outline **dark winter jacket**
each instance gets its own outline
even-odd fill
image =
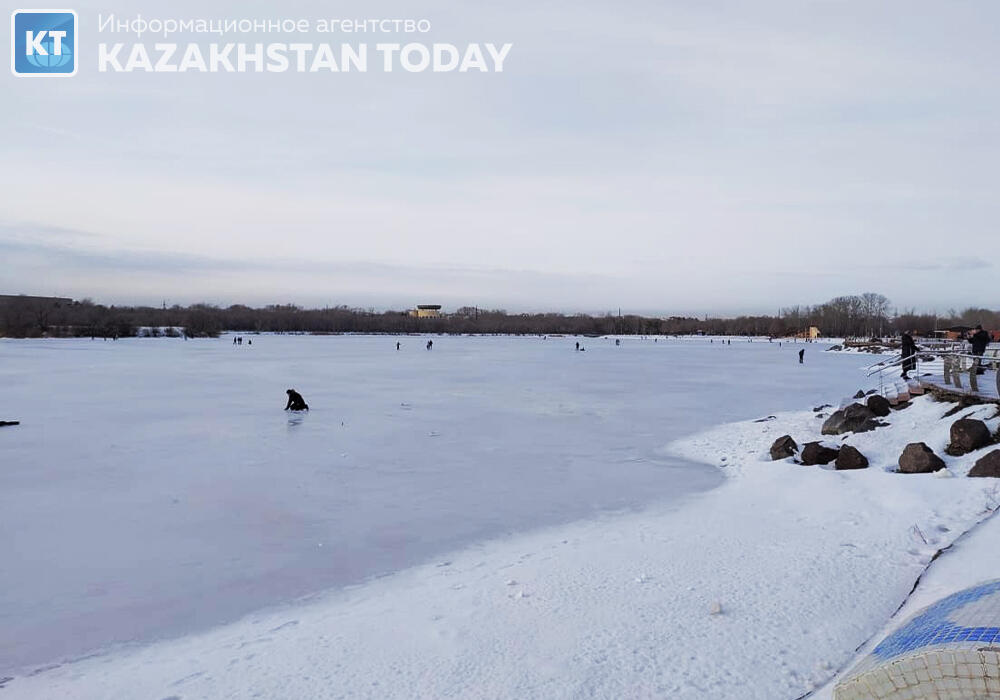
[[[980,328],[970,339],[973,354],[983,354],[986,348],[989,344],[991,340],[990,334]]]

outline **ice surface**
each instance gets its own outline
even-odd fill
[[[254,346],[233,347],[231,339],[182,341],[177,339],[0,341],[0,419],[20,419],[23,425],[0,431],[0,673],[78,655],[119,641],[146,641],[209,627],[260,608],[407,567],[484,539],[588,517],[600,512],[674,503],[720,483],[717,470],[664,453],[664,443],[715,424],[817,404],[861,386],[863,358],[820,353],[821,345],[809,344],[804,365],[797,364],[798,344],[736,341],[731,346],[694,340],[584,339],[585,353],[573,352],[574,338],[438,338],[428,353],[421,338],[383,337],[254,336]],[[300,390],[313,410],[299,417],[282,412],[288,386]],[[531,591],[511,583],[512,593],[529,602]],[[629,580],[648,577],[643,571],[628,571]]]

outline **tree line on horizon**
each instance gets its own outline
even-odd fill
[[[988,329],[1000,329],[1000,312],[974,307],[942,315],[893,311],[887,298],[877,293],[836,297],[823,304],[782,308],[777,315],[744,315],[728,318],[670,316],[665,318],[628,314],[509,313],[501,309],[486,310],[467,306],[438,318],[415,318],[406,311],[361,309],[344,306],[311,310],[295,305],[269,305],[256,308],[244,305],[221,307],[205,303],[167,307],[99,305],[88,299],[76,301],[24,296],[0,298],[0,336],[17,338],[36,337],[124,337],[186,334],[190,337],[215,337],[225,330],[243,333],[406,333],[548,335],[555,334],[578,335],[684,335],[699,334],[784,337],[802,332],[814,325],[826,337],[882,337],[904,331],[923,333],[952,326],[981,324]]]

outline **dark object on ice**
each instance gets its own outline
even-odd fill
[[[819,406],[812,409],[814,413],[817,413],[827,408],[831,408],[833,406],[829,404],[824,404]]]
[[[579,351],[580,349],[580,344],[578,341],[575,343],[575,347],[576,351]]]
[[[842,445],[835,462],[835,466],[837,470],[848,470],[868,468],[869,464],[868,460],[861,452],[851,445]]]
[[[945,452],[952,456],[960,456],[985,446],[991,443],[992,437],[987,426],[983,421],[977,419],[963,418],[952,423],[950,430],[950,443]]]
[[[429,350],[431,350],[433,346],[433,342],[432,340],[428,340],[426,345],[426,349]]]
[[[898,459],[899,473],[932,473],[945,467],[943,460],[938,456],[923,442],[908,444]]]
[[[969,477],[1000,477],[1000,449],[989,452],[978,460],[968,474]]]
[[[770,421],[776,419],[776,416],[771,415],[760,419],[757,419],[753,422],[757,423],[761,423]]]
[[[907,332],[902,332],[901,339],[902,377],[908,379],[908,373],[916,368],[916,362],[915,358],[916,350],[916,346],[913,337]]]
[[[872,395],[868,397],[866,404],[868,408],[875,416],[882,417],[888,416],[891,411],[891,404],[885,397],[878,395]]]
[[[849,432],[868,432],[884,424],[875,420],[875,414],[867,406],[857,403],[853,403],[844,409],[836,411],[824,422],[821,431],[823,435],[837,435]]]
[[[401,343],[397,341],[396,344],[396,350],[399,351],[401,346]]]
[[[284,410],[300,411],[305,410],[309,410],[308,406],[301,395],[293,389],[289,389],[285,392],[288,396],[288,401]]]
[[[797,444],[788,434],[775,440],[770,449],[770,455],[772,460],[778,460],[785,459],[794,455],[798,448]]]
[[[799,356],[799,362],[800,364],[804,363],[804,357],[805,349],[800,349],[798,354]]]
[[[16,426],[20,424],[20,422],[18,421],[0,421],[0,427],[9,426]]]
[[[838,456],[840,450],[827,447],[818,442],[805,443],[800,456],[802,465],[825,465],[835,460]]]

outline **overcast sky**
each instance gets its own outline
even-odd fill
[[[650,2],[346,2],[84,2],[73,5],[81,17],[81,72],[65,80],[0,77],[0,293],[52,294],[115,303],[287,303],[399,308],[422,302],[538,310],[626,311],[669,314],[773,312],[783,305],[820,302],[836,295],[878,290],[902,308],[944,311],[970,305],[1000,307],[997,281],[1000,148],[1000,4],[990,1],[657,0]],[[501,74],[98,74],[95,53],[98,13],[127,17],[427,18],[434,29],[420,41],[514,43]],[[408,41],[412,36],[324,36],[325,41]],[[225,41],[285,41],[266,35]]]

